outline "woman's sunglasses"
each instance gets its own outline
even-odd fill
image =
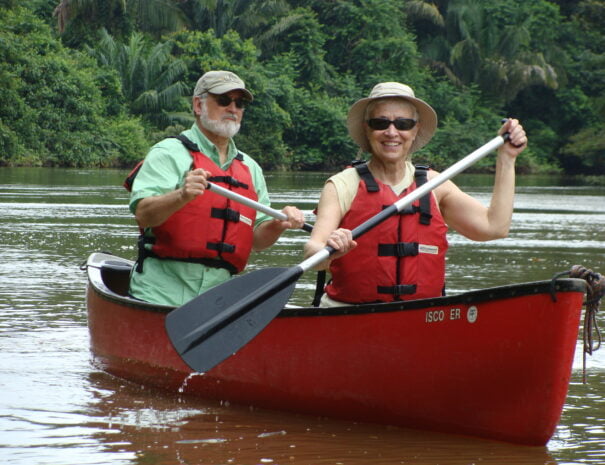
[[[413,128],[416,124],[418,120],[407,118],[398,118],[391,120],[383,117],[381,118],[371,118],[367,120],[368,126],[373,130],[386,130],[392,123],[397,130],[409,130]]]
[[[242,109],[246,107],[246,105],[250,103],[250,100],[243,97],[239,97],[234,99],[230,97],[226,94],[221,94],[217,95],[215,94],[211,94],[215,99],[220,106],[225,107],[229,106],[234,101],[237,108]]]

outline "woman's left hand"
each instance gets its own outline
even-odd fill
[[[353,240],[351,230],[340,228],[332,232],[328,238],[327,245],[335,249],[336,251],[331,257],[331,259],[339,258],[355,248],[357,245],[356,241]]]
[[[516,158],[527,146],[528,140],[524,128],[517,119],[508,118],[497,133],[501,135],[507,132],[509,133],[509,138],[507,142],[501,146],[498,152],[507,154],[510,158]]]

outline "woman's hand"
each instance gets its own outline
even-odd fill
[[[335,249],[337,251],[331,255],[331,259],[335,259],[341,257],[352,250],[357,246],[357,242],[353,240],[351,230],[340,228],[335,230],[330,234],[328,238],[327,245]]]
[[[499,148],[498,153],[500,154],[504,154],[513,159],[515,159],[527,146],[528,139],[523,127],[517,119],[508,118],[503,124],[497,134],[502,135],[507,132],[509,133],[509,140]]]

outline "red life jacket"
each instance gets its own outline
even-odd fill
[[[143,236],[139,246],[139,266],[146,256],[199,263],[214,267],[226,268],[233,274],[242,271],[246,265],[252,248],[254,223],[256,216],[256,210],[226,198],[210,190],[206,190],[203,195],[197,197],[172,215],[162,225],[152,228],[155,237]],[[249,169],[243,162],[243,156],[238,153],[226,171],[221,169],[189,140],[183,141],[184,136],[177,137],[186,145],[193,159],[192,169],[202,168],[214,174],[208,180],[254,201],[258,199]],[[144,246],[147,242],[153,244],[150,250]]]
[[[448,246],[446,234],[448,228],[441,215],[433,194],[429,193],[398,214],[392,216],[357,239],[358,247],[341,258],[332,261],[330,268],[332,280],[326,287],[326,293],[334,300],[351,303],[405,300],[443,296],[445,279],[445,257]],[[358,191],[349,211],[344,216],[341,227],[351,230],[427,181],[427,167],[416,167],[415,182],[398,197],[391,187],[375,180],[365,164],[355,166],[361,177]]]

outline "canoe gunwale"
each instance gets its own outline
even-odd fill
[[[587,286],[585,281],[581,279],[555,276],[553,279],[500,286],[470,291],[454,295],[408,301],[402,301],[382,303],[372,303],[334,307],[286,307],[278,314],[277,318],[357,315],[433,308],[473,303],[479,303],[499,299],[549,293],[552,299],[556,300],[556,292],[579,292],[586,293]],[[153,312],[168,313],[173,310],[173,306],[160,305],[147,302],[128,296],[121,295],[113,291],[105,284],[101,271],[107,262],[119,263],[123,266],[132,267],[135,262],[105,253],[97,252],[90,255],[86,265],[89,284],[94,291],[105,299],[127,306]]]
[[[385,303],[375,303],[327,308],[322,307],[286,308],[278,315],[284,317],[298,317],[307,315],[310,310],[314,310],[314,315],[328,316],[373,313],[380,313],[396,311],[414,310],[426,308],[444,307],[462,304],[479,303],[488,301],[514,297],[519,297],[547,293],[558,292],[586,292],[586,284],[584,280],[573,278],[558,278],[553,286],[552,281],[539,281],[508,285],[471,291],[455,295],[409,301],[401,301]]]

